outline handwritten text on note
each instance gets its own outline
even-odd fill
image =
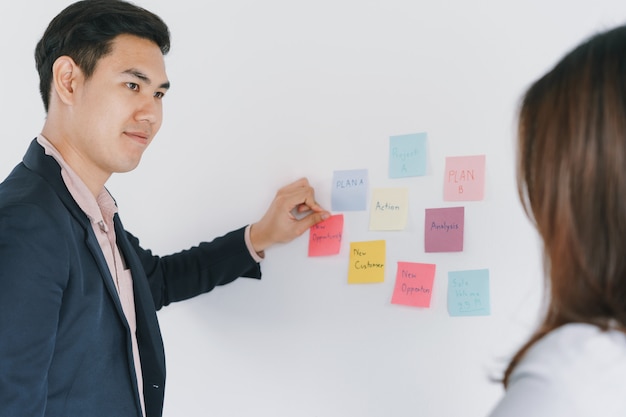
[[[386,242],[383,240],[375,240],[377,241],[350,242],[349,270],[348,275],[348,284],[377,283],[384,282],[384,278],[386,257]]]
[[[343,214],[338,214],[332,216],[325,220],[313,226],[309,230],[309,244],[308,257],[334,255],[339,254],[342,240],[344,219]]]
[[[366,210],[368,185],[368,172],[365,168],[360,170],[351,170],[335,171],[333,175],[332,191],[331,196],[331,206],[333,211],[362,211]]]
[[[484,196],[485,174],[485,155],[470,156],[446,157],[446,163],[444,181],[444,201],[472,201],[483,200]]]
[[[489,273],[489,269],[479,269],[481,270],[451,271],[448,274],[448,309],[450,316],[483,316],[490,315]]]
[[[408,204],[409,196],[407,188],[377,188],[372,191],[372,198],[370,208],[370,230],[402,230],[406,227],[408,216]]]
[[[405,262],[398,262],[396,280],[394,292],[392,298],[392,304],[399,304],[417,307],[430,307],[431,298],[436,266],[433,264],[429,264]]]
[[[389,178],[396,178],[420,176],[426,175],[427,157],[427,133],[420,133],[392,136],[390,138],[389,173]]]
[[[451,207],[447,208],[434,208],[425,210],[425,252],[458,252],[463,251],[464,231],[464,207]]]

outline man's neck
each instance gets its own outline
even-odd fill
[[[100,175],[99,171],[90,167],[86,160],[76,148],[72,146],[72,141],[65,139],[66,136],[45,126],[41,133],[59,153],[66,162],[85,184],[96,199],[104,187],[104,185],[110,176],[104,175]]]

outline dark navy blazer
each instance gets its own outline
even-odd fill
[[[141,415],[129,330],[110,272],[88,219],[75,202],[64,185],[57,162],[34,140],[22,161],[0,185],[0,417],[136,417]],[[261,278],[260,267],[250,255],[245,243],[243,228],[216,239],[170,256],[159,257],[140,247],[137,239],[125,230],[117,215],[114,220],[119,249],[133,277],[138,342],[142,367],[144,392],[147,417],[161,417],[164,396],[165,360],[156,311],[172,302],[186,299],[208,291],[242,276]]]

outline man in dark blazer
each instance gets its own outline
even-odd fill
[[[0,185],[0,417],[117,417],[162,416],[165,380],[165,360],[156,311],[169,303],[193,297],[240,277],[261,278],[259,263],[265,249],[278,242],[290,241],[330,215],[315,202],[313,190],[304,178],[282,188],[260,221],[171,256],[158,257],[140,246],[138,239],[124,229],[105,184],[112,173],[133,170],[161,125],[161,101],[169,86],[162,58],[170,46],[167,26],[153,13],[119,0],[86,0],[70,5],[52,21],[37,46],[36,55],[42,98],[48,115],[41,134],[30,145],[23,160]],[[292,215],[293,210],[310,213],[304,217]]]

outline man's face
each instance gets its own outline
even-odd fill
[[[129,35],[120,35],[113,40],[111,52],[99,60],[92,76],[87,80],[82,79],[78,81],[76,100],[72,109],[72,124],[71,145],[80,157],[83,168],[91,171],[90,175],[107,177],[116,172],[126,172],[136,168],[144,151],[160,128],[162,120],[162,99],[169,86],[162,53],[157,45],[149,40]]]

